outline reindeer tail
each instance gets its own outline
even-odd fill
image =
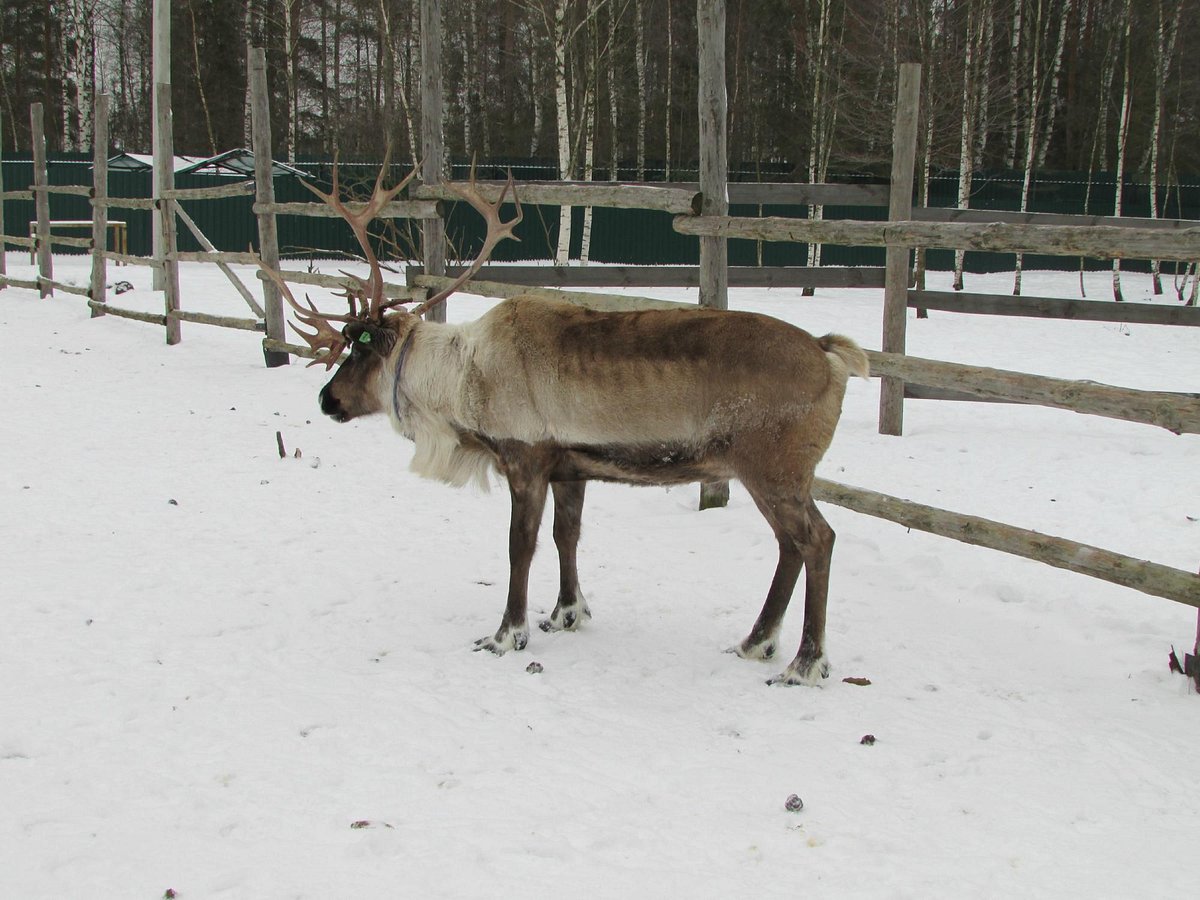
[[[824,351],[840,360],[846,367],[851,374],[856,375],[865,379],[870,378],[870,369],[868,357],[855,341],[843,335],[829,334],[818,339],[818,344]]]

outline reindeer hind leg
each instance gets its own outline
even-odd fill
[[[577,547],[580,536],[582,511],[586,482],[582,481],[552,482],[555,511],[553,529],[554,538],[559,557],[560,579],[560,589],[555,608],[548,618],[541,621],[538,626],[546,632],[575,630],[584,622],[591,618],[591,613],[579,585],[577,566]]]
[[[798,540],[806,575],[804,620],[801,643],[796,656],[784,671],[770,680],[768,684],[816,684],[829,675],[829,666],[824,644],[830,568],[835,534],[809,495],[803,503],[802,536]]]
[[[789,497],[789,492],[774,485],[765,485],[742,479],[756,504],[775,533],[779,548],[778,564],[763,607],[748,636],[730,651],[744,658],[765,660],[773,658],[777,650],[779,631],[804,562],[804,558],[797,538],[799,531],[797,524],[799,509],[793,509],[795,503]]]

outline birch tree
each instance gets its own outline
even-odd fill
[[[1154,71],[1154,105],[1152,129],[1150,139],[1149,182],[1150,202],[1150,218],[1159,219],[1159,165],[1165,88],[1174,59],[1175,40],[1178,33],[1184,0],[1174,4],[1174,12],[1164,9],[1164,0],[1155,0]],[[1151,260],[1151,267],[1153,294],[1162,295],[1161,265],[1159,260]]]
[[[647,89],[645,43],[645,28],[643,0],[635,0],[635,64],[637,84],[638,113],[636,154],[637,178],[640,182],[645,180],[646,164],[646,135]]]
[[[553,22],[552,27],[554,54],[557,150],[558,156],[559,178],[563,180],[572,180],[574,176],[570,137],[570,111],[568,105],[567,68],[566,64],[568,35],[567,20],[567,10],[568,0],[554,0]],[[572,230],[573,208],[564,204],[560,209],[558,240],[555,258],[556,265],[564,265],[568,263]]]
[[[671,179],[672,139],[673,75],[674,63],[673,57],[675,46],[673,34],[673,18],[671,2],[667,0],[666,7],[666,80],[664,110],[664,169],[663,180],[669,182]]]
[[[1025,110],[1024,132],[1025,136],[1024,170],[1021,194],[1020,212],[1027,212],[1032,180],[1037,142],[1038,113],[1041,100],[1042,79],[1039,75],[1040,69],[1048,0],[1033,0],[1031,33],[1033,44],[1029,57],[1030,82]],[[1020,295],[1024,255],[1019,252],[1016,256],[1013,295]]]
[[[826,180],[838,115],[839,72],[845,21],[843,4],[835,13],[833,0],[807,0],[804,11],[807,20],[802,31],[798,56],[805,61],[805,72],[810,84],[810,119],[807,167],[809,183],[821,183]],[[813,267],[821,265],[821,244],[809,243],[807,265]],[[823,218],[823,206],[815,205],[809,208],[809,219]],[[813,288],[803,288],[803,295],[813,295]]]
[[[616,52],[618,27],[618,15],[616,5],[611,4],[608,11],[608,38],[609,50],[606,69],[608,93],[608,103],[610,138],[609,165],[609,177],[611,181],[618,181],[619,151],[618,114],[619,92],[616,71]]]
[[[1117,164],[1115,180],[1114,216],[1120,217],[1122,213],[1124,181],[1129,120],[1132,100],[1131,95],[1131,42],[1132,0],[1126,0],[1124,8],[1125,13],[1124,26],[1123,85],[1117,146]],[[1117,257],[1112,263],[1114,301],[1124,301],[1120,277],[1120,261]]]
[[[61,27],[61,47],[58,51],[62,75],[60,80],[61,144],[63,148],[78,151],[85,150],[90,144],[92,129],[92,109],[94,101],[96,81],[95,60],[97,6],[85,0],[55,0],[51,4],[51,13],[57,17]]]
[[[973,176],[980,141],[978,135],[986,130],[980,125],[986,122],[986,105],[988,77],[990,73],[990,46],[992,7],[991,0],[980,0],[968,8],[962,84],[962,103],[957,204],[960,209],[969,209]],[[963,270],[966,252],[960,249],[954,252],[953,290],[963,291]]]
[[[583,136],[583,177],[585,181],[593,181],[595,148],[597,80],[599,68],[600,48],[597,17],[589,16],[586,29],[588,49],[585,55],[586,63],[584,74],[584,94],[582,120]],[[593,207],[587,205],[584,209],[581,237],[580,265],[587,265],[590,257],[593,215]]]
[[[283,0],[285,77],[287,118],[286,116],[286,140],[285,155],[290,162],[295,162],[298,140],[299,114],[298,71],[298,62],[301,20],[301,5],[299,0]]]
[[[941,53],[941,46],[947,41],[946,10],[942,4],[930,3],[924,11],[920,34],[923,70],[927,72],[933,71]],[[921,206],[928,206],[935,136],[936,106],[926,91],[920,106],[919,116],[923,114],[925,126],[919,142],[919,150],[921,158],[921,176],[919,184]],[[925,286],[927,252],[925,247],[917,247],[914,254],[914,269],[917,288],[923,290]],[[917,318],[928,318],[928,309],[918,308]]]
[[[1020,74],[1026,70],[1026,64],[1023,58],[1022,36],[1023,32],[1023,16],[1025,0],[1013,0],[1013,10],[1010,41],[1009,68],[1009,97],[1011,112],[1011,117],[1005,161],[1005,167],[1010,169],[1016,166],[1020,126],[1021,94],[1021,85]]]
[[[1063,60],[1069,23],[1071,19],[1075,0],[1063,0],[1059,15],[1059,23],[1056,44],[1052,59],[1048,86],[1046,120],[1041,130],[1042,134],[1037,155],[1037,165],[1040,169],[1045,166],[1047,152],[1052,138],[1056,116],[1060,103],[1060,84]]]

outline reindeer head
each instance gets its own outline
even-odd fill
[[[447,287],[409,311],[396,308],[414,301],[408,297],[385,299],[384,281],[378,260],[370,244],[367,227],[415,176],[416,168],[393,188],[384,189],[382,182],[389,163],[386,157],[371,196],[365,203],[348,205],[340,199],[336,161],[331,192],[326,194],[306,182],[306,186],[347,221],[359,242],[371,273],[366,281],[344,272],[351,282],[344,293],[349,303],[348,315],[331,315],[320,312],[306,296],[307,308],[299,304],[280,275],[269,267],[262,267],[294,310],[297,321],[314,329],[311,333],[292,326],[318,355],[309,365],[324,363],[328,369],[339,367],[319,394],[322,412],[342,423],[361,416],[385,411],[381,398],[387,396],[380,379],[392,380],[403,361],[403,350],[419,321],[420,314],[442,302],[469,281],[490,256],[495,246],[504,238],[518,240],[512,232],[524,216],[511,176],[494,205],[487,202],[481,195],[476,184],[474,163],[466,187],[447,183],[447,187],[483,215],[488,227],[483,247],[472,264]],[[518,212],[510,222],[501,222],[498,210],[511,189]],[[347,346],[351,352],[343,360],[342,355]]]

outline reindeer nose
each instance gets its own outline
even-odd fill
[[[340,422],[345,420],[345,414],[340,402],[331,394],[326,386],[320,391],[319,396],[320,407],[323,413]]]

